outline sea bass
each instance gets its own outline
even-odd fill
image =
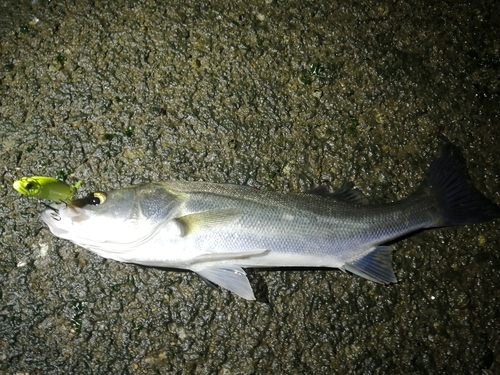
[[[250,300],[255,297],[243,268],[278,267],[328,267],[346,270],[372,281],[383,283],[397,282],[392,267],[391,247],[385,245],[389,241],[425,228],[473,224],[500,217],[500,208],[473,187],[466,170],[465,162],[458,148],[446,142],[435,158],[419,188],[406,199],[386,204],[365,205],[361,192],[348,183],[335,193],[329,193],[325,187],[302,193],[281,193],[258,190],[240,186],[200,182],[171,181],[143,184],[106,192],[95,192],[84,198],[50,205],[40,216],[54,235],[68,240],[103,257],[119,261],[149,266],[185,269],[193,271],[205,279]]]

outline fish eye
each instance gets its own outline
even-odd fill
[[[93,192],[88,198],[88,204],[95,206],[99,205],[104,203],[107,197],[105,193],[103,192]]]
[[[25,186],[27,190],[32,190],[34,188],[34,184],[30,182],[25,185]]]
[[[106,201],[107,197],[107,194],[103,192],[98,191],[90,194],[86,197],[70,201],[68,204],[69,206],[82,208],[88,205],[97,206],[102,204]]]

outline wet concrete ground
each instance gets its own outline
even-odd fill
[[[29,175],[66,176],[70,182],[82,179],[81,194],[155,180],[186,179],[251,185],[268,190],[301,191],[326,183],[334,188],[351,179],[374,202],[392,201],[408,195],[418,184],[444,135],[463,150],[474,184],[491,199],[500,205],[499,93],[500,77],[499,4],[493,1],[448,3],[346,1],[193,2],[115,1],[4,1],[0,6],[0,166],[1,170],[0,235],[0,372],[37,374],[182,373],[204,374],[329,373],[500,374],[500,281],[499,222],[423,232],[394,244],[394,267],[399,283],[385,287],[337,270],[249,270],[258,302],[247,302],[228,292],[210,289],[193,273],[151,269],[108,261],[53,236],[38,218],[43,207],[36,200],[20,196],[10,187],[16,178]]]

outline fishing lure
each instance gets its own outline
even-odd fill
[[[64,201],[72,199],[74,194],[81,183],[81,181],[79,181],[75,184],[71,186],[53,177],[41,176],[34,176],[30,177],[22,177],[21,179],[14,181],[13,188],[20,193],[27,196],[56,201]]]

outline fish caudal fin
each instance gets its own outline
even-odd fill
[[[500,217],[500,207],[488,199],[474,187],[468,175],[465,161],[459,149],[447,141],[440,149],[436,157],[432,162],[418,190],[407,199],[420,199],[424,196],[433,200],[436,208],[434,215],[436,219],[427,227],[438,227],[474,224],[488,221]],[[397,282],[392,269],[391,248],[387,246],[379,246],[372,249],[369,253],[354,261],[345,264],[342,268],[369,280],[381,283]]]
[[[432,162],[422,183],[417,193],[429,194],[435,197],[439,203],[441,211],[441,216],[435,226],[447,226],[475,224],[491,220],[500,216],[500,207],[493,203],[474,187],[468,175],[465,161],[459,149],[447,141],[440,149],[437,156]]]

